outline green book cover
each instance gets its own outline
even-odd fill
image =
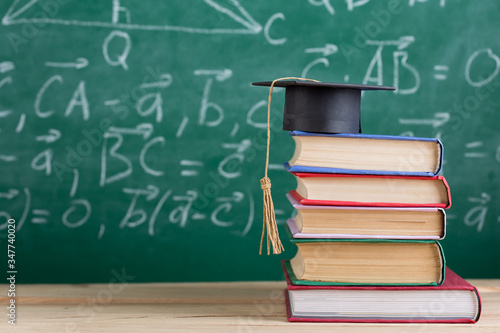
[[[377,243],[435,243],[438,247],[441,259],[441,281],[438,283],[432,282],[434,283],[359,283],[337,282],[312,281],[308,280],[301,280],[297,278],[290,264],[290,260],[285,262],[285,267],[290,277],[292,284],[296,285],[313,286],[351,286],[362,285],[385,286],[439,286],[445,281],[445,274],[446,262],[441,244],[437,241],[431,240],[399,240],[377,239],[294,239],[287,225],[286,230],[291,242],[294,243],[308,243],[331,242],[354,242]]]

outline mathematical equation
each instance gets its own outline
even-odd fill
[[[84,73],[96,66],[95,59],[101,60],[112,69],[125,73],[137,72],[135,33],[153,31],[205,36],[221,35],[254,36],[274,47],[283,47],[295,40],[282,29],[286,22],[286,14],[275,12],[260,23],[236,0],[223,4],[213,0],[200,1],[211,11],[231,22],[226,26],[201,27],[193,25],[153,23],[148,25],[120,0],[109,0],[110,17],[91,20],[67,18],[60,14],[63,4],[53,1],[41,2],[34,0],[21,4],[17,0],[12,2],[2,20],[3,27],[20,27],[19,33],[11,32],[7,38],[15,53],[22,52],[39,34],[42,25],[104,30],[104,37],[91,40],[95,43],[92,57],[75,56],[68,58],[34,59],[33,67],[50,69],[50,75],[35,83],[36,89],[23,95],[33,101],[31,109],[0,106],[0,133],[12,133],[12,137],[35,142],[36,146],[21,154],[5,144],[0,152],[0,164],[15,165],[21,158],[30,160],[29,166],[37,176],[54,179],[56,185],[71,179],[71,186],[58,213],[34,204],[29,184],[0,189],[0,217],[6,221],[12,216],[22,216],[16,225],[19,230],[29,224],[59,223],[71,229],[82,227],[94,218],[98,220],[91,194],[78,190],[81,182],[90,183],[83,177],[86,161],[97,161],[98,171],[90,186],[95,191],[112,188],[128,199],[117,223],[118,228],[145,228],[151,237],[159,232],[158,215],[163,214],[164,220],[183,228],[195,221],[204,221],[244,237],[251,230],[255,216],[254,194],[246,187],[229,185],[232,180],[245,180],[241,167],[250,165],[264,149],[266,99],[250,99],[236,111],[243,115],[235,118],[222,99],[217,98],[243,70],[239,68],[200,66],[178,75],[145,65],[143,80],[132,82],[133,87],[125,93],[105,95],[89,89],[89,80],[83,74],[73,83],[74,73]],[[348,42],[335,40],[326,33],[322,43],[310,45],[308,40],[302,42],[299,50],[305,60],[300,65],[300,77],[311,77],[326,69],[351,66],[360,69],[362,84],[395,85],[397,95],[414,95],[430,80],[445,83],[451,74],[463,76],[468,87],[475,91],[448,110],[440,110],[429,117],[397,117],[397,123],[406,127],[427,126],[437,131],[436,136],[441,138],[447,134],[440,130],[446,124],[457,130],[471,113],[478,109],[482,101],[495,94],[498,85],[495,80],[500,72],[500,50],[486,44],[465,55],[465,65],[457,69],[437,60],[428,69],[416,65],[414,52],[426,42],[412,35],[397,35],[393,38],[382,38],[381,33],[402,7],[434,6],[437,11],[452,5],[444,0],[407,0],[370,13],[365,23],[354,28],[354,39]],[[196,131],[207,131],[207,138],[218,134],[217,155],[209,162],[183,146],[189,126]],[[169,119],[167,113],[173,109],[169,102],[186,80],[199,83],[201,92],[196,97],[197,110],[181,111],[178,119]],[[478,197],[470,197],[468,201],[471,205],[463,219],[464,224],[480,232],[484,226],[491,197],[484,192]],[[7,95],[14,91],[20,91],[25,83],[16,73],[21,69],[16,62],[2,59],[0,63],[0,94]],[[303,3],[308,9],[335,17],[342,5],[349,12],[354,12],[369,4],[369,0],[350,0],[334,6],[330,0],[309,0]],[[476,160],[490,158],[500,163],[500,145],[489,148],[483,140],[473,138],[461,149],[463,158]],[[83,125],[79,130],[50,126],[53,119],[72,119]],[[183,190],[164,184],[172,178],[188,180]],[[278,221],[283,224],[288,214],[285,207],[277,207]],[[107,224],[98,222],[96,233],[98,240],[104,237]],[[490,62],[487,73],[478,73],[478,63]],[[150,177],[142,186],[129,186],[132,180]],[[169,149],[169,142],[180,142],[174,155]],[[360,54],[368,55],[369,61],[361,63],[355,61]],[[270,170],[283,170],[281,164],[270,164]],[[354,80],[350,74],[345,74],[342,79],[345,83]],[[168,163],[158,163],[159,159],[168,157]],[[414,136],[412,131],[405,131],[402,135]],[[0,231],[8,225],[0,222]],[[247,136],[249,127],[255,134]],[[2,208],[6,207],[21,207],[14,210]],[[56,148],[64,143],[64,151]],[[42,124],[48,125],[41,133]],[[7,121],[14,124],[10,130]],[[70,142],[76,136],[81,140]]]
[[[177,194],[171,189],[162,192],[157,186],[151,184],[143,188],[123,188],[122,192],[130,197],[129,205],[117,225],[119,229],[145,227],[149,236],[154,236],[160,227],[156,226],[158,216],[167,206],[171,206],[167,213],[167,218],[161,219],[184,229],[190,223],[209,220],[215,227],[230,228],[235,235],[245,236],[250,230],[254,221],[255,204],[252,194],[235,191],[229,196],[218,195],[214,198],[214,193],[188,190],[184,193]],[[0,199],[4,200],[10,206],[16,206],[16,201],[22,202],[22,208],[18,211],[0,211],[0,217],[5,218],[5,223],[0,224],[0,231],[7,228],[7,220],[14,216],[20,216],[15,230],[20,231],[27,224],[33,224],[42,225],[50,223],[59,223],[70,229],[74,229],[84,226],[92,216],[92,205],[89,200],[75,197],[78,183],[78,171],[74,168],[74,178],[66,208],[61,216],[54,217],[49,209],[34,207],[31,190],[27,188],[18,189],[12,188],[5,192],[0,192]],[[233,221],[234,215],[229,213],[234,210],[246,211],[249,217],[242,226],[240,222]],[[107,223],[102,222],[96,232],[97,238],[101,239],[105,232]],[[215,203],[215,207],[207,214],[199,212],[209,207],[209,203]],[[207,183],[212,185],[212,190],[218,191],[216,183]],[[283,210],[277,212],[283,214]],[[97,221],[100,217],[94,217]],[[235,229],[241,226],[241,230]]]

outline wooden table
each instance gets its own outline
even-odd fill
[[[364,331],[371,332],[500,332],[500,280],[469,280],[469,282],[478,287],[483,301],[483,310],[479,322],[474,325],[460,325],[430,324],[426,325],[380,324],[336,324],[314,323],[289,323],[286,319],[283,293],[285,282],[183,283],[117,284],[53,285],[17,285],[17,323],[15,327],[8,325],[6,315],[1,315],[0,332],[130,332],[139,333],[149,331],[188,332],[198,331],[203,332],[318,332],[323,331],[356,332]],[[8,301],[5,291],[0,298],[3,310]]]

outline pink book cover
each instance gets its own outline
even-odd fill
[[[294,190],[289,192],[300,204],[307,205],[321,205],[344,206],[394,207],[430,207],[443,208],[448,209],[451,205],[451,198],[449,186],[446,180],[443,176],[424,177],[408,176],[392,176],[370,175],[333,174],[309,173],[292,172],[292,174],[299,178],[318,177],[347,177],[370,178],[392,178],[420,180],[440,180],[446,189],[447,195],[447,203],[405,203],[371,202],[344,201],[332,200],[323,200],[307,199],[303,197]]]
[[[413,240],[441,240],[445,237],[433,236],[435,235],[421,236],[395,235],[375,235],[353,234],[338,234],[330,233],[332,234],[320,233],[301,233],[296,224],[294,219],[288,219],[286,223],[290,231],[294,238],[303,239],[309,239],[313,238],[320,239],[330,239],[328,238],[337,239],[390,239]]]

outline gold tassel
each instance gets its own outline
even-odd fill
[[[260,180],[262,191],[263,189],[263,201],[264,205],[263,216],[263,229],[260,246],[259,254],[263,253],[262,252],[262,245],[265,231],[267,228],[267,248],[268,256],[270,253],[270,241],[272,244],[273,254],[277,254],[281,253],[284,249],[279,237],[279,233],[276,222],[273,203],[271,193],[271,183],[269,178],[266,176]]]
[[[273,250],[273,254],[280,254],[284,249],[284,248],[279,237],[279,233],[275,217],[274,206],[271,193],[271,182],[268,176],[269,155],[270,145],[270,114],[272,95],[274,85],[277,81],[288,80],[298,80],[320,82],[316,80],[294,77],[286,77],[274,80],[271,84],[268,100],[267,129],[267,148],[266,155],[265,176],[260,181],[263,192],[263,227],[260,245],[259,254],[262,254],[262,249],[264,237],[267,229],[267,254],[270,255],[270,245],[272,245]]]

